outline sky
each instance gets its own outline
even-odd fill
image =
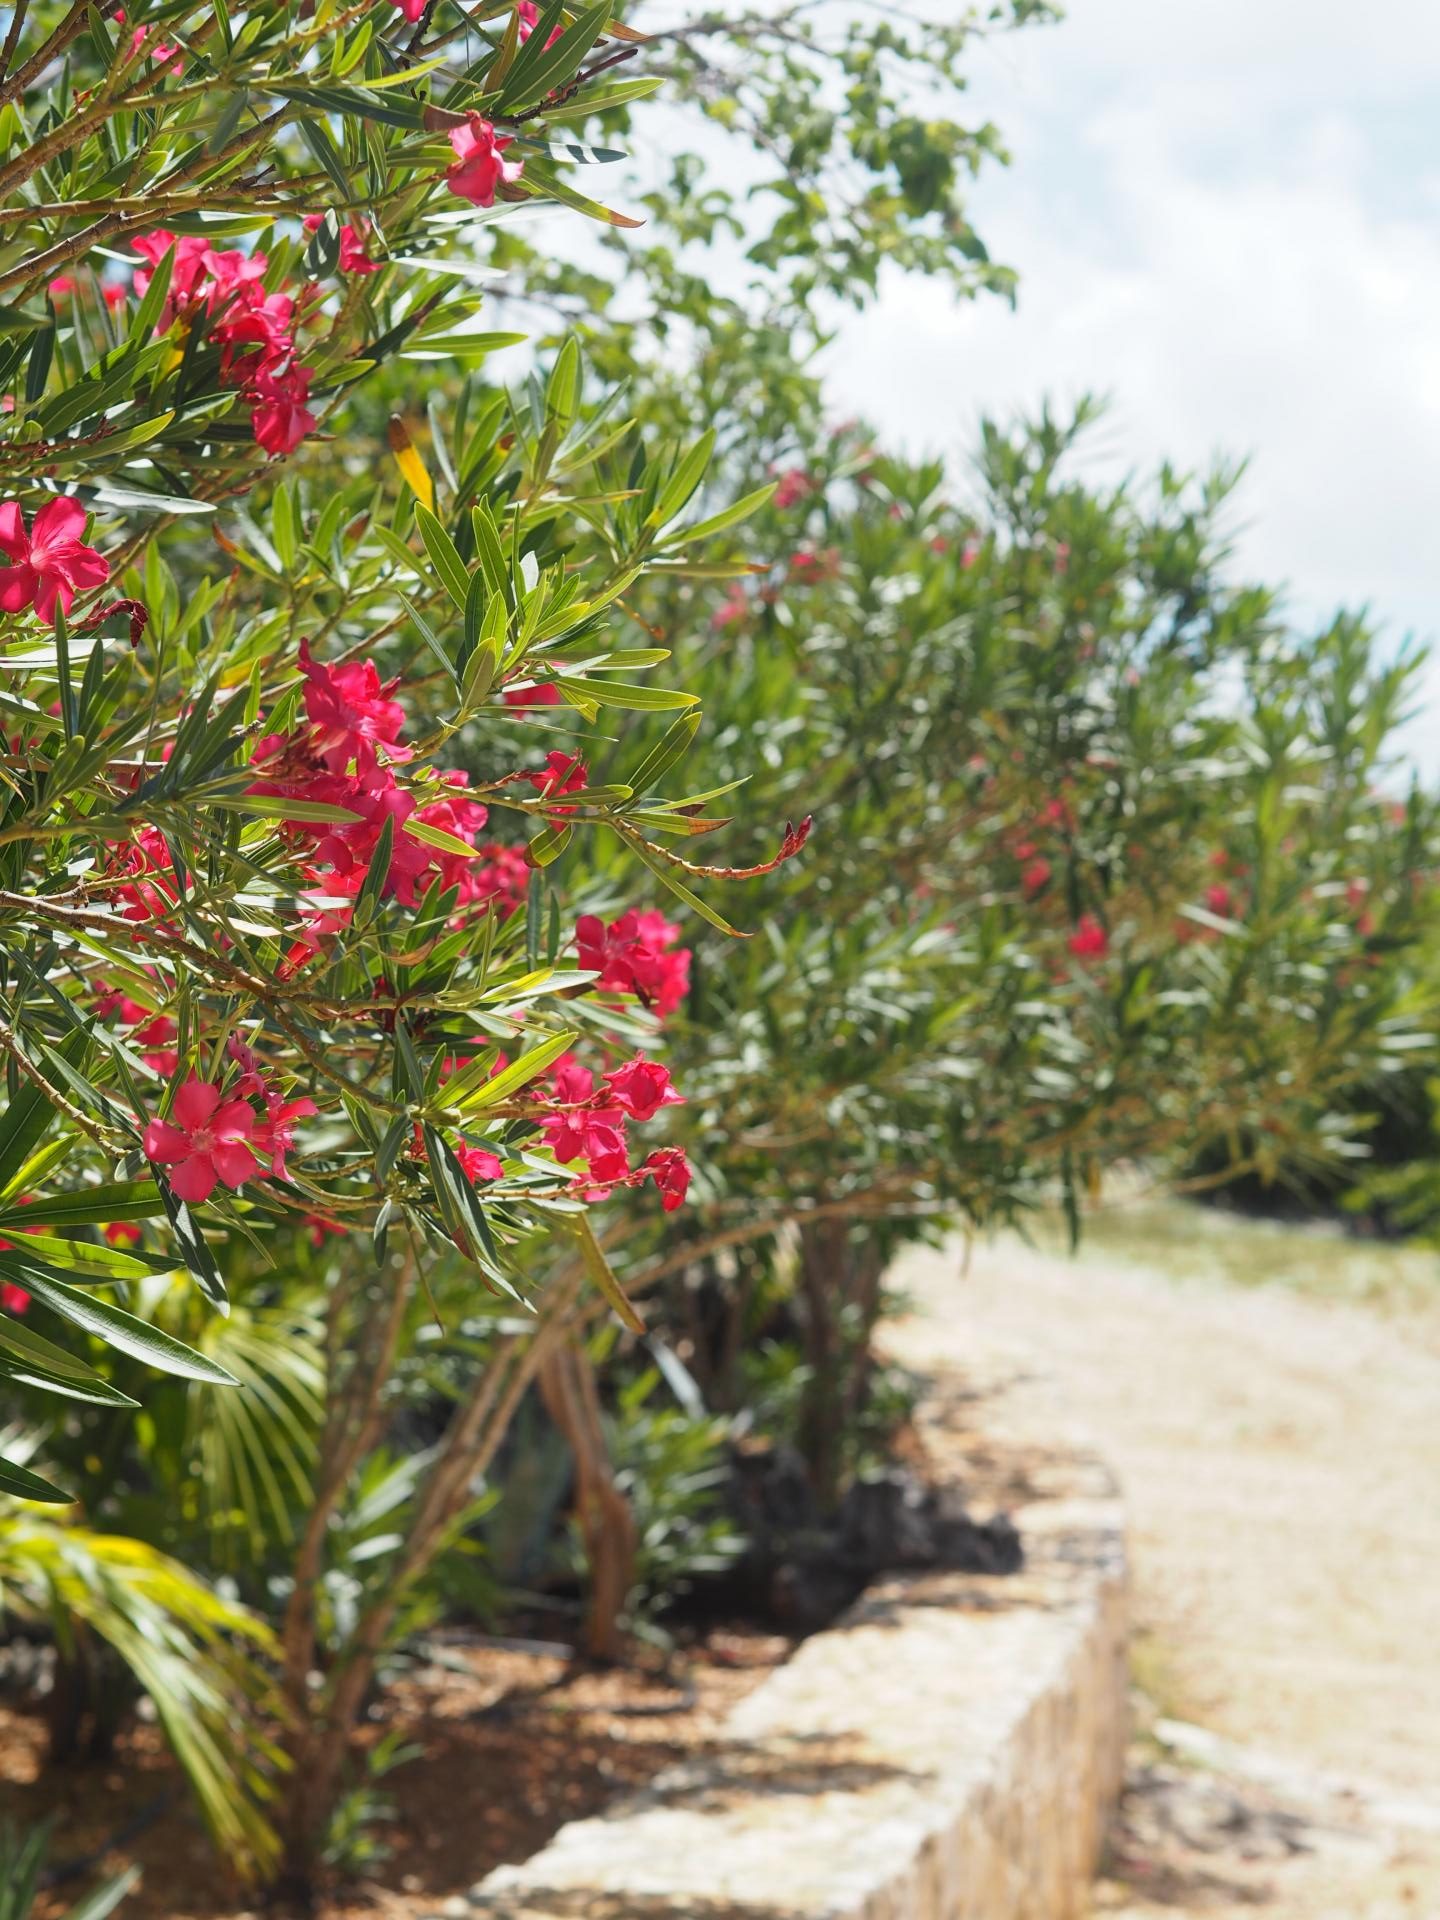
[[[1386,0],[1362,18],[1352,0],[1070,0],[1066,20],[977,48],[970,110],[998,124],[1015,164],[983,174],[971,194],[970,215],[993,257],[1020,271],[1018,311],[994,298],[966,304],[932,283],[893,284],[867,314],[847,317],[824,364],[836,407],[861,412],[910,451],[966,456],[977,420],[1095,391],[1113,402],[1102,438],[1110,468],[1143,470],[1163,459],[1202,468],[1217,453],[1251,458],[1236,512],[1238,568],[1287,587],[1298,622],[1368,603],[1397,646],[1406,634],[1440,638],[1440,310],[1440,0]],[[1424,705],[1404,744],[1426,776],[1440,775],[1440,660],[1427,670]]]

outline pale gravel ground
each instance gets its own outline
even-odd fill
[[[1296,1771],[1295,1791],[1277,1792],[1168,1761],[1149,1740],[1137,1740],[1128,1805],[1116,1832],[1116,1874],[1097,1891],[1096,1912],[1110,1915],[1303,1916],[1303,1920],[1440,1920],[1440,1833],[1393,1825],[1329,1794],[1316,1775],[1338,1775],[1440,1812],[1440,1279],[1433,1302],[1411,1286],[1367,1303],[1206,1278],[1171,1279],[1177,1262],[1158,1239],[1118,1252],[1108,1243],[1075,1261],[1006,1238],[975,1248],[964,1273],[959,1250],[911,1252],[895,1274],[924,1316],[901,1331],[902,1356],[959,1364],[976,1351],[1026,1356],[1027,1394],[1053,1406],[1056,1425],[1088,1436],[1120,1475],[1130,1517],[1140,1711],[1194,1723]],[[1317,1269],[1335,1250],[1316,1242]]]

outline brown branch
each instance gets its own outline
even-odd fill
[[[74,0],[71,11],[36,52],[0,88],[0,108],[17,98],[78,35],[85,25],[88,13],[88,0]],[[18,38],[18,31],[25,18],[27,4],[23,1],[17,7],[5,48],[6,65]]]

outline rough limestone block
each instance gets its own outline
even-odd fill
[[[566,1825],[529,1862],[496,1870],[471,1894],[464,1911],[496,1920],[1079,1920],[1122,1775],[1126,1728],[1125,1550],[1121,1508],[1103,1467],[1046,1439],[1042,1465],[1027,1476],[1036,1496],[1013,1512],[1028,1554],[1024,1572],[1006,1578],[944,1574],[889,1577],[867,1591],[834,1628],[813,1637],[732,1712],[720,1752],[669,1770],[598,1817]]]

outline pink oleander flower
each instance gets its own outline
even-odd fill
[[[113,1247],[131,1246],[139,1244],[142,1238],[141,1228],[133,1223],[115,1222],[106,1225],[104,1229],[104,1238]]]
[[[749,601],[742,591],[734,589],[711,616],[711,628],[716,631],[722,631],[733,625],[740,624],[748,618],[750,610]]]
[[[455,1147],[456,1157],[467,1179],[472,1183],[494,1180],[502,1177],[503,1167],[499,1158],[491,1151],[481,1148],[468,1146],[462,1142]]]
[[[160,830],[147,824],[140,828],[132,841],[111,847],[110,873],[124,878],[115,888],[113,897],[123,918],[134,921],[163,918],[173,905],[178,893],[169,849]]]
[[[581,790],[588,784],[588,772],[585,762],[576,755],[559,750],[549,752],[545,768],[532,771],[525,776],[538,794],[547,799],[553,796]],[[573,812],[573,808],[557,806],[551,810],[557,816]]]
[[[376,766],[376,746],[385,746],[388,759],[399,762],[412,758],[412,750],[399,744],[406,717],[402,704],[390,697],[398,682],[383,683],[372,660],[343,662],[331,668],[312,659],[307,640],[300,641],[299,666],[305,678],[304,702],[311,729],[309,747],[332,773],[345,774],[352,762],[362,771]]]
[[[253,1146],[257,1125],[255,1113],[244,1099],[223,1100],[219,1086],[191,1077],[174,1097],[171,1120],[150,1119],[143,1136],[144,1151],[151,1161],[170,1168],[169,1183],[177,1197],[189,1204],[207,1200],[218,1180],[237,1190],[262,1171]]]
[[[174,75],[178,76],[183,73],[183,60],[178,46],[164,42],[160,42],[149,49],[149,56],[152,62]],[[144,49],[149,29],[137,26],[133,31],[131,43],[132,56],[138,54]]]
[[[643,1170],[652,1176],[661,1194],[663,1211],[668,1212],[676,1210],[684,1203],[691,1179],[691,1171],[683,1149],[669,1147],[654,1150],[643,1164]]]
[[[78,500],[62,495],[48,502],[36,515],[28,536],[20,505],[12,500],[0,505],[0,549],[11,564],[0,572],[0,609],[14,614],[32,606],[41,620],[54,625],[57,600],[68,616],[77,593],[103,584],[110,577],[109,563],[99,551],[82,543],[87,515]]]
[[[507,918],[525,902],[532,870],[523,847],[492,842],[477,847],[478,860],[467,863],[460,879],[461,900],[466,903],[491,903],[500,918]]]
[[[596,915],[582,916],[577,923],[577,947],[580,966],[599,974],[598,985],[605,989],[633,992],[663,1018],[675,1009],[689,988],[690,950],[682,948],[668,951],[681,930],[656,911],[641,913],[631,909],[607,928]]]
[[[790,567],[791,574],[798,580],[812,583],[836,577],[841,569],[841,556],[837,548],[830,547],[818,550],[800,549],[791,556]]]
[[[524,163],[504,161],[503,150],[512,144],[510,137],[496,135],[493,125],[478,114],[468,113],[465,125],[450,129],[449,141],[457,157],[445,174],[447,184],[455,194],[479,206],[488,208],[493,205],[497,188],[502,184],[512,184],[521,178]]]
[[[796,467],[783,471],[778,477],[772,503],[777,510],[786,510],[807,498],[816,490],[816,483],[808,472],[803,468]]]
[[[212,296],[212,311],[219,313],[210,328],[211,338],[221,349],[221,374],[227,383],[240,386],[249,394],[263,373],[287,382],[291,379],[285,368],[294,351],[295,301],[285,292],[264,293],[263,288],[247,280],[237,280],[233,294],[223,297],[218,290]],[[308,391],[309,370],[293,369],[302,374]]]
[[[428,0],[392,0],[406,21],[412,24],[418,23],[424,13]]]
[[[0,1283],[0,1309],[17,1316],[22,1315],[27,1311],[32,1297],[26,1289],[16,1284],[6,1281]]]
[[[518,37],[521,45],[525,44],[539,23],[539,10],[534,0],[518,0],[515,10],[518,22]],[[546,38],[544,50],[548,51],[563,35],[564,28],[557,25]]]
[[[557,1060],[551,1071],[550,1080],[553,1097],[556,1102],[567,1105],[577,1105],[589,1100],[594,1092],[594,1075],[570,1053],[566,1053]]]
[[[162,332],[169,327],[177,311],[194,303],[209,275],[207,259],[211,249],[202,235],[177,236],[169,230],[158,229],[133,237],[131,243],[135,251],[154,266],[158,266],[173,245],[175,258],[166,302],[157,327]],[[134,292],[140,299],[148,289],[152,273],[138,268],[133,275]],[[264,255],[256,255],[262,274],[266,264]]]
[[[360,228],[348,223],[340,227],[338,237],[339,244],[338,261],[339,271],[346,274],[367,275],[381,270],[383,263],[370,258],[367,251],[368,232],[363,223]],[[322,224],[325,216],[320,213],[305,216],[302,224],[306,231],[314,233]]]
[[[306,407],[312,375],[308,368],[293,366],[284,372],[256,371],[247,393],[251,408],[252,429],[256,443],[272,457],[290,453],[317,426],[316,417]]]
[[[56,303],[67,301],[74,295],[77,282],[69,275],[58,275],[48,282],[47,291],[52,301]]]
[[[1233,911],[1233,897],[1229,886],[1223,883],[1215,883],[1206,889],[1205,902],[1208,910],[1218,916],[1229,916]]]
[[[342,1237],[348,1232],[348,1227],[316,1212],[304,1215],[303,1224],[307,1230],[307,1236],[313,1248],[321,1248],[327,1236]]]
[[[640,1056],[603,1076],[617,1105],[632,1119],[645,1122],[664,1106],[683,1103],[683,1097],[675,1090],[667,1067]]]
[[[1034,899],[1048,884],[1053,874],[1050,862],[1041,856],[1028,862],[1023,869],[1021,875],[1022,890],[1026,899]]]
[[[1082,913],[1067,943],[1070,953],[1080,959],[1101,958],[1108,952],[1109,940],[1106,930],[1096,917],[1088,913]]]
[[[307,1097],[286,1101],[272,1091],[266,1091],[267,1113],[255,1137],[255,1144],[260,1153],[270,1155],[272,1177],[279,1179],[289,1179],[285,1157],[294,1144],[295,1124],[299,1119],[315,1115],[318,1110],[314,1101]]]

